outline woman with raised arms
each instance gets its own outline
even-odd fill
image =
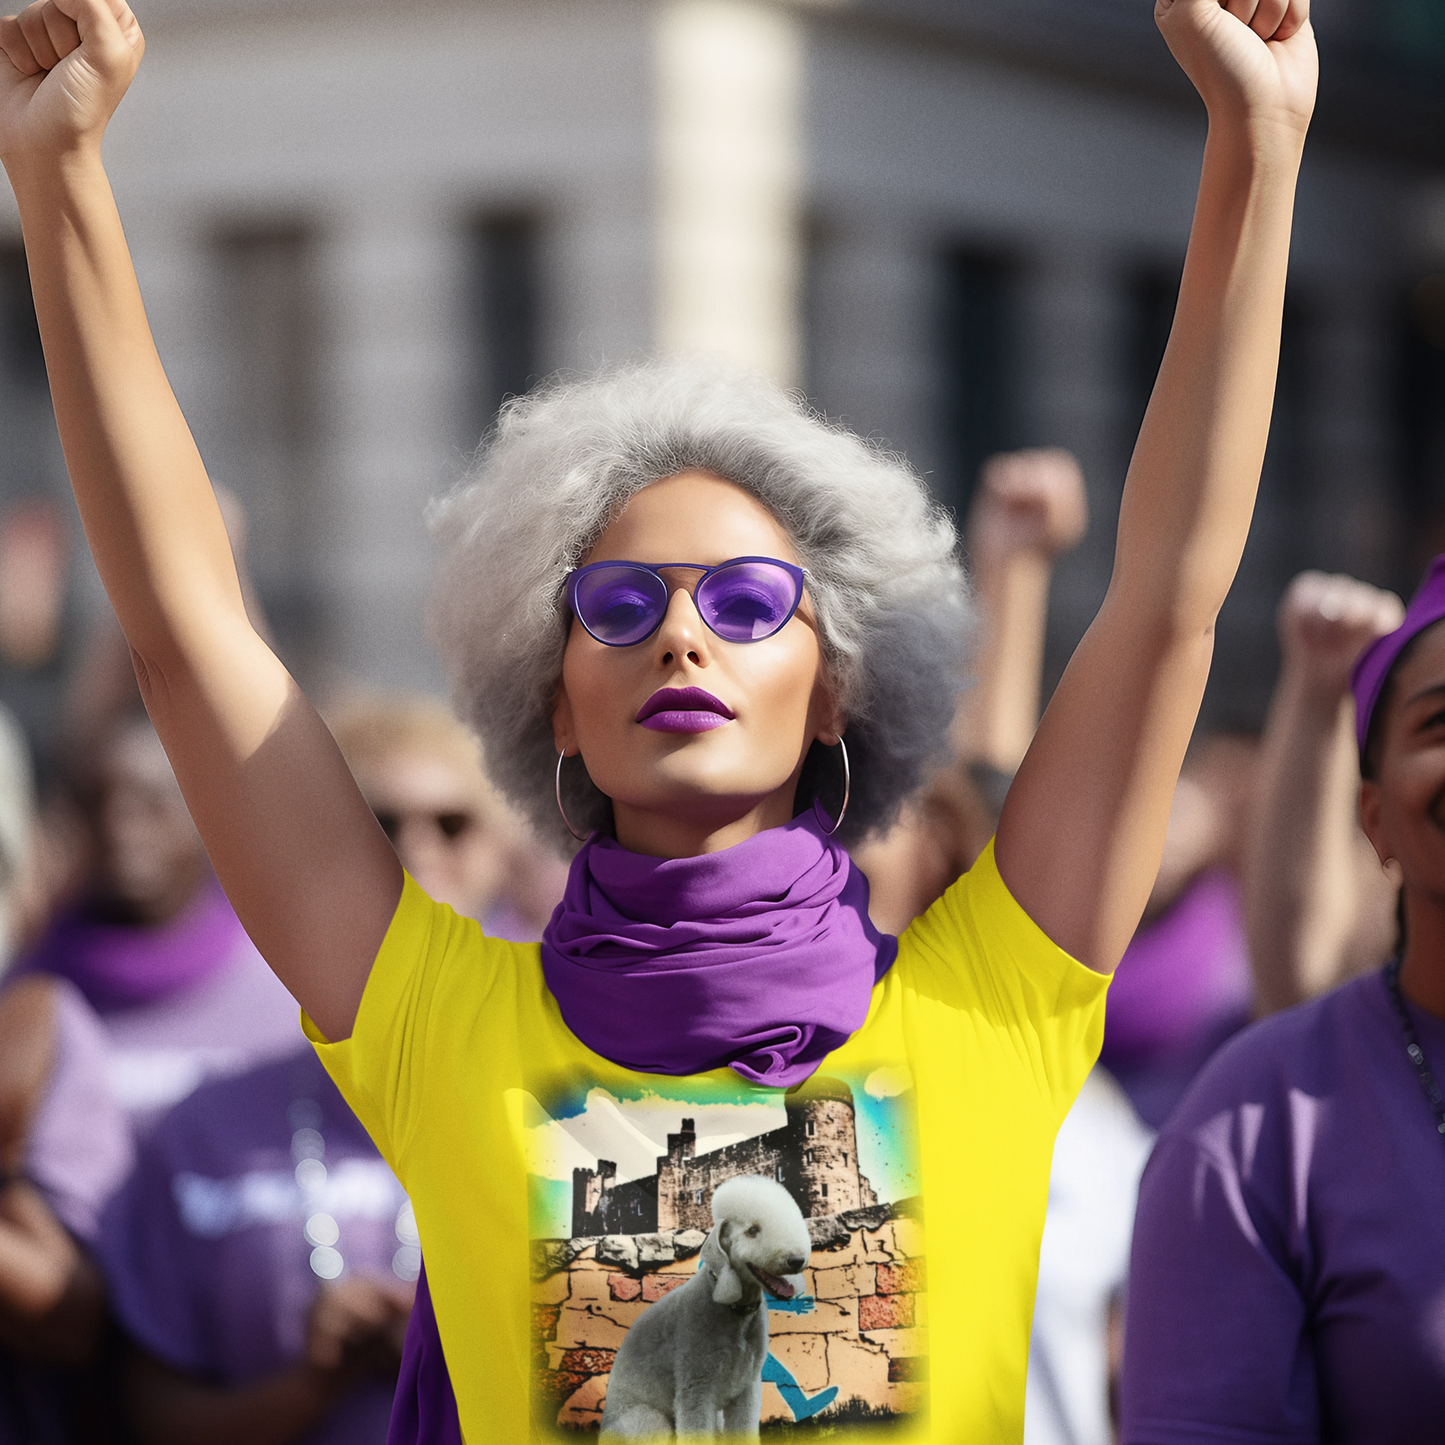
[[[1243,549],[1269,426],[1294,190],[1317,74],[1305,0],[1158,0],[1159,27],[1210,113],[1200,192],[1174,327],[1123,491],[1114,577],[1012,784],[993,848],[897,941],[867,924],[866,885],[839,846],[887,823],[946,741],[969,615],[951,529],[909,470],[760,381],[689,364],[641,366],[544,388],[509,407],[467,482],[438,508],[446,545],[433,628],[496,782],[552,836],[587,835],[541,947],[490,939],[409,882],[312,707],[248,621],[215,495],[156,355],[101,158],[102,134],[141,60],[142,32],[123,0],[43,0],[0,25],[0,152],[18,200],[60,432],[90,546],[130,644],[144,696],[222,882],[256,944],[299,1001],[320,1055],[413,1197],[432,1290],[417,1312],[393,1435],[508,1442],[601,1421],[605,1435],[757,1436],[759,1416],[836,1424],[866,1440],[883,1420],[918,1442],[1009,1440],[1019,1436],[1033,1287],[1054,1132],[1099,1049],[1106,981],[1137,924],[1159,862],[1170,800],[1210,667],[1214,625]],[[626,1330],[678,1281],[711,1290],[706,1342],[628,1351]],[[761,1213],[749,1223],[712,1191],[734,1174],[764,1175],[789,1195],[729,1191]],[[627,1411],[605,1412],[611,1371],[628,1372]],[[808,1221],[812,1258],[797,1253],[794,1207]]]

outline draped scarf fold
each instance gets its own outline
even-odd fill
[[[564,896],[543,937],[542,960],[545,979],[571,1031],[594,1052],[637,1072],[683,1075],[729,1066],[752,1083],[790,1088],[806,1079],[866,1018],[872,989],[896,957],[897,939],[879,933],[867,917],[868,883],[844,850],[823,833],[810,812],[718,853],[663,860],[626,851],[613,839],[593,834],[574,860]]]

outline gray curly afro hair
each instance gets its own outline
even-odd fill
[[[972,611],[951,522],[905,463],[838,426],[828,424],[765,378],[702,361],[656,361],[610,369],[588,378],[557,378],[506,405],[466,478],[428,513],[444,552],[430,615],[432,635],[448,667],[455,706],[481,738],[488,770],[497,786],[530,818],[540,834],[566,849],[573,843],[554,802],[555,752],[550,718],[571,618],[563,596],[564,581],[631,497],[651,483],[694,468],[716,474],[758,498],[787,531],[808,574],[826,668],[845,709],[853,794],[838,838],[848,844],[889,823],[945,747],[971,634]],[[564,769],[564,800],[574,825],[607,827],[611,805],[579,767]],[[808,803],[811,767],[805,767],[799,802]]]

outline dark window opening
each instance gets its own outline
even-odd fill
[[[468,429],[477,436],[490,426],[506,398],[525,393],[540,376],[540,260],[541,224],[534,215],[514,213],[481,217],[471,229],[471,319],[474,342],[475,384]]]
[[[1018,446],[1017,387],[1015,344],[1017,321],[1015,294],[1016,265],[1010,258],[994,253],[959,248],[945,253],[942,260],[937,335],[940,375],[939,456],[938,496],[961,516],[966,513],[982,462],[991,454]]]
[[[24,389],[45,388],[47,380],[39,329],[34,308],[24,250],[19,246],[0,247],[0,349],[7,388]]]
[[[1177,265],[1153,265],[1140,268],[1129,280],[1127,302],[1128,327],[1127,346],[1127,373],[1128,407],[1123,420],[1126,433],[1126,456],[1131,450],[1144,416],[1165,351],[1176,307],[1182,272],[1182,262]]]
[[[1405,536],[1410,538],[1407,554],[1401,558],[1397,585],[1408,596],[1429,558],[1445,548],[1445,270],[1425,276],[1410,288],[1401,311],[1396,367],[1398,455],[1396,459]]]
[[[316,640],[318,596],[314,564],[319,502],[315,469],[319,415],[317,382],[319,338],[312,235],[302,226],[282,225],[261,229],[246,227],[220,233],[214,243],[222,321],[220,357],[225,370],[217,474],[236,492],[247,512],[250,563],[258,589],[284,655],[293,658]]]

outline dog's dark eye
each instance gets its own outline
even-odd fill
[[[760,1224],[753,1224],[745,1233],[750,1237],[754,1237],[760,1234],[761,1230]]]

